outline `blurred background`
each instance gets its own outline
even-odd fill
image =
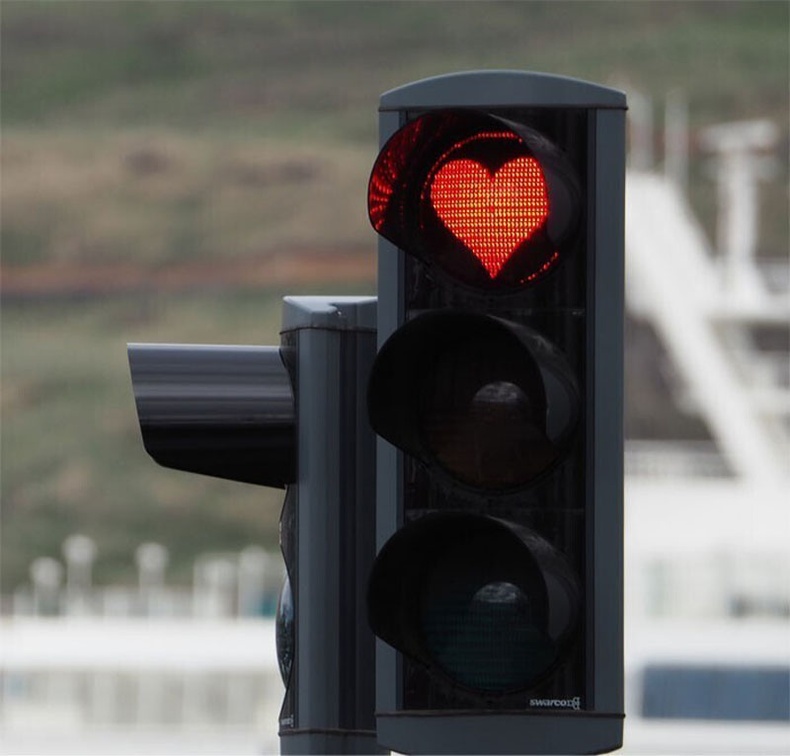
[[[275,752],[281,695],[271,621],[282,579],[277,530],[283,492],[166,471],[154,465],[141,446],[126,358],[126,342],[279,343],[281,298],[288,294],[376,294],[375,236],[366,219],[367,179],[377,151],[377,104],[380,93],[410,81],[456,70],[509,67],[575,76],[626,90],[629,98],[628,317],[626,328],[626,492],[630,714],[625,743],[635,752],[731,752],[788,752],[788,658],[790,654],[790,510],[787,503],[789,390],[788,201],[790,6],[785,2],[51,2],[5,0],[2,9],[2,323],[2,417],[0,581],[0,748],[13,752]],[[706,680],[692,674],[668,677],[655,664],[686,655],[692,664],[738,657],[775,672],[764,682],[774,707],[733,731],[720,711],[680,715],[665,701],[704,697]],[[665,286],[650,266],[663,256],[678,269],[677,286]],[[676,243],[669,252],[656,246],[655,214]],[[689,725],[717,721],[717,736]]]

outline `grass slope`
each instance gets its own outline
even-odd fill
[[[146,293],[109,299],[4,300],[2,324],[2,591],[24,582],[30,558],[58,554],[64,536],[79,530],[98,539],[100,580],[128,579],[133,549],[142,540],[158,540],[172,549],[175,576],[186,576],[191,557],[201,550],[239,548],[253,541],[274,546],[282,494],[161,470],[145,455],[139,440],[123,347],[126,341],[276,342],[282,291],[275,286],[230,291],[214,286],[178,295],[156,289],[162,266],[186,262],[249,261],[274,267],[279,256],[374,248],[365,213],[366,181],[376,150],[376,104],[379,93],[411,80],[454,70],[485,68],[535,69],[586,78],[662,97],[673,88],[688,94],[693,125],[768,116],[787,128],[788,4],[780,2],[633,3],[613,2],[208,2],[174,3],[53,2],[5,0],[2,10],[2,262],[4,273],[39,266],[108,265],[143,267]],[[787,248],[786,195],[776,190],[769,199],[765,252],[782,255]],[[711,186],[695,163],[694,198],[710,207]],[[348,287],[327,284],[312,291],[348,293]],[[785,187],[784,166],[773,186]]]

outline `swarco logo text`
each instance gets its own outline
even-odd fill
[[[578,711],[580,709],[581,701],[580,697],[576,696],[576,697],[564,699],[530,699],[530,707],[550,708],[569,709]]]

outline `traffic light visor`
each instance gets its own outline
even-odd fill
[[[559,149],[534,129],[477,111],[448,110],[428,113],[407,124],[387,142],[375,163],[369,185],[369,216],[376,231],[409,253],[437,267],[459,281],[487,291],[506,291],[523,287],[542,278],[562,261],[578,221],[580,191],[572,167]]]
[[[579,409],[578,390],[570,370],[562,355],[548,341],[524,326],[493,317],[457,310],[426,312],[395,332],[380,350],[371,372],[368,394],[369,417],[374,431],[433,469],[440,469],[454,480],[476,489],[499,492],[528,486],[563,458],[576,426]]]
[[[526,528],[492,517],[454,512],[424,516],[397,533],[382,549],[372,571],[369,595],[369,619],[374,632],[391,645],[417,659],[441,675],[471,690],[500,695],[533,687],[561,659],[576,625],[580,602],[578,580],[560,554],[538,534]]]

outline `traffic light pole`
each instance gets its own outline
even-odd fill
[[[297,449],[297,483],[289,488],[281,522],[281,541],[292,591],[294,620],[287,691],[280,720],[280,741],[282,754],[352,754],[377,752],[374,709],[375,666],[373,637],[365,617],[365,588],[375,549],[375,446],[364,405],[366,380],[376,351],[376,299],[368,297],[286,297],[283,310],[282,351],[292,379],[296,401]]]

